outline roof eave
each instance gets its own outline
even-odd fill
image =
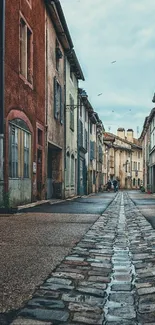
[[[66,54],[69,62],[73,69],[73,71],[75,74],[76,75],[77,79],[85,81],[83,80],[85,80],[81,67],[75,52],[73,48],[72,50],[67,52]]]
[[[59,0],[52,0],[54,1],[49,0],[45,0],[45,2],[47,6],[54,25],[58,36],[59,40],[66,51],[72,48],[73,48],[73,44],[68,28],[64,14]]]

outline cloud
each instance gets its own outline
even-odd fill
[[[155,20],[154,16],[155,8],[155,0],[144,0],[138,1],[132,0],[128,1],[124,0],[79,0],[61,0],[69,29],[72,37],[76,52],[85,76],[86,81],[79,84],[87,91],[90,100],[94,108],[102,119],[115,124],[123,126],[128,124],[128,128],[132,127],[137,129],[137,124],[142,128],[145,117],[151,111],[152,105],[152,99],[155,88]],[[132,114],[128,114],[128,119],[126,122],[126,114],[122,112],[128,112],[132,108]],[[110,114],[114,109],[114,113],[109,120]],[[116,60],[116,64],[111,64],[112,60]],[[98,97],[97,94],[103,92],[102,96]]]

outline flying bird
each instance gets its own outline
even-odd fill
[[[102,94],[103,93],[99,93],[98,96],[101,96]]]
[[[116,63],[116,60],[111,62],[112,64]]]

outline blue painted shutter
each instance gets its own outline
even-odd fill
[[[57,118],[57,81],[55,76],[54,78],[54,116],[56,120]]]

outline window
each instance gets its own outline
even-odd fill
[[[138,162],[138,171],[140,171],[140,162]]]
[[[92,134],[92,123],[90,121],[90,134]]]
[[[96,184],[96,178],[95,171],[93,171],[93,184]]]
[[[29,178],[29,134],[26,132],[24,132],[24,178]]]
[[[135,186],[135,178],[133,178],[133,186]]]
[[[38,135],[38,139],[37,140],[38,144],[42,146],[42,142],[43,138],[42,135],[43,133],[41,129],[40,131],[39,127],[37,131]]]
[[[140,158],[140,151],[138,151],[138,158]]]
[[[82,117],[82,101],[80,99],[80,117]]]
[[[25,122],[19,119],[15,119],[9,123],[9,177],[12,178],[30,178],[31,154],[31,135],[27,126]]]
[[[99,162],[101,162],[102,164],[103,159],[103,155],[102,148],[103,147],[99,146]]]
[[[74,130],[74,100],[72,96],[70,94],[70,128],[73,132]]]
[[[91,141],[90,142],[90,160],[93,161],[91,160],[95,159],[95,142]]]
[[[87,110],[85,108],[85,122],[87,122]]]
[[[66,186],[67,188],[69,186],[70,178],[70,156],[69,152],[67,152],[66,157],[66,177],[65,178],[66,182],[65,180]]]
[[[24,21],[22,17],[20,20],[20,73],[24,78],[28,80],[28,82],[32,84],[33,75],[32,52],[32,32],[27,25],[25,21]]]
[[[134,162],[133,165],[133,170],[137,170],[137,162]]]
[[[72,154],[71,159],[71,186],[74,186],[74,173],[75,175],[74,168],[74,157]]]
[[[62,93],[62,89],[60,85],[57,81],[56,77],[54,77],[54,115],[55,119],[59,120],[62,125],[63,123],[63,110]]]
[[[74,78],[74,74],[71,66],[70,67],[70,78],[73,82]]]
[[[87,152],[87,147],[88,137],[88,133],[86,129],[85,130],[85,149]]]
[[[59,68],[60,59],[62,59],[63,55],[59,46],[59,43],[57,39],[56,42],[55,50],[56,64],[56,68],[58,72]]]
[[[84,131],[83,124],[81,120],[79,120],[79,146],[82,147],[83,147],[84,143]]]

